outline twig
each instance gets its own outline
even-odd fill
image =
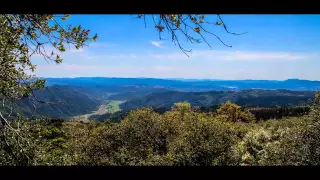
[[[219,18],[222,23],[223,26],[227,33],[233,34],[236,35],[242,35],[247,33],[248,32],[240,33],[241,34],[233,33],[228,31],[226,26],[219,14],[217,14]]]
[[[176,35],[168,23],[166,18],[164,17],[166,16],[163,16],[165,24],[168,29],[170,29],[170,30],[172,34],[172,39],[175,44],[177,43],[180,49],[183,53],[189,57],[189,55],[185,52],[190,52],[193,50],[186,50],[183,48],[182,48]]]
[[[214,36],[224,45],[228,47],[233,47],[226,44],[216,35],[209,31],[208,31],[202,27],[203,26],[198,23],[196,21],[195,24],[196,24],[205,32],[210,34]],[[190,15],[189,14],[189,19],[191,19]]]

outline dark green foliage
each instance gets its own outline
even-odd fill
[[[320,105],[320,92],[317,92],[315,98],[315,103],[316,105]]]
[[[296,116],[300,116],[308,114],[310,111],[310,107],[308,106],[300,106],[296,107],[265,107],[247,108],[255,117],[257,120],[261,120],[278,119],[285,117]]]
[[[123,118],[124,120],[125,116],[130,112],[128,111],[117,111],[119,112],[111,113],[107,113],[100,115],[93,115],[88,118],[90,120],[98,121],[99,122],[103,122],[107,121],[112,122],[120,122]]]
[[[201,112],[200,108],[192,107],[189,103],[181,102],[174,105],[171,110],[160,113],[156,112],[151,108],[143,108],[130,111],[122,120],[116,123],[108,121],[102,123],[91,121],[82,123],[76,122],[65,122],[59,119],[26,120],[21,130],[28,135],[26,139],[32,146],[23,145],[25,153],[20,152],[18,146],[14,143],[15,138],[9,140],[9,147],[2,139],[0,152],[2,165],[126,165],[135,166],[139,165],[190,166],[235,165],[247,166],[294,165],[319,165],[320,147],[320,120],[320,109],[318,104],[314,103],[307,115],[295,117],[288,117],[277,120],[256,121],[246,110],[235,104],[228,102],[222,105],[214,112]]]
[[[217,110],[217,114],[219,115],[223,115],[227,121],[234,122],[239,122],[237,121],[246,122],[250,122],[254,121],[254,116],[250,112],[246,110],[242,110],[241,108],[242,107],[235,104],[233,104],[229,101],[225,102],[227,103],[222,104],[220,108]]]
[[[241,106],[251,106],[255,107],[259,106],[263,107],[268,106],[291,106],[304,105],[308,104],[312,102],[314,98],[315,92],[309,91],[299,91],[277,90],[244,90],[235,92],[231,91],[225,92],[220,91],[206,92],[177,92],[175,91],[159,93],[154,93],[143,97],[137,98],[133,98],[124,103],[120,105],[120,108],[126,110],[135,109],[141,107],[150,106],[154,108],[169,108],[173,106],[177,102],[187,101],[193,106],[205,107],[206,108],[211,107],[215,105],[222,104],[229,100],[231,102],[237,104]]]
[[[124,111],[111,114],[95,115],[89,118],[99,121],[103,121],[110,118],[114,121],[119,121],[130,110],[146,106],[152,106],[156,112],[163,113],[171,108],[175,102],[186,101],[190,102],[192,106],[199,106],[201,112],[212,112],[219,108],[221,104],[228,100],[234,102],[238,99],[244,97],[255,97],[254,102],[248,101],[242,105],[245,109],[249,105],[247,109],[254,114],[257,120],[275,118],[277,119],[286,116],[296,116],[304,112],[308,112],[308,108],[301,107],[294,107],[300,104],[307,104],[309,100],[314,94],[314,92],[298,92],[282,90],[272,91],[256,90],[233,92],[217,92],[195,93],[171,92],[150,94],[158,88],[140,87],[123,87],[117,90],[112,88],[102,86],[97,88],[90,87],[70,86],[52,86],[36,91],[31,99],[27,98],[17,102],[17,108],[18,112],[26,117],[31,117],[31,115],[40,116],[47,116],[53,118],[63,118],[68,121],[73,116],[94,112],[100,104],[105,104],[105,100],[116,97],[115,92],[121,92],[117,95],[121,96],[122,92],[129,91],[131,88],[134,92],[127,92],[129,95],[122,98],[130,98],[127,102],[120,104],[120,108]],[[286,96],[293,99],[306,98],[301,102],[296,102],[289,106],[282,107],[278,108],[269,106],[273,104],[287,105],[294,100],[287,101]],[[274,102],[264,103],[264,98],[272,96],[277,97]],[[5,116],[11,109],[7,106],[5,111],[1,111]],[[260,104],[265,104],[271,108],[260,107],[256,107]],[[14,120],[15,115],[13,112],[12,116]],[[136,92],[137,96],[130,96],[135,94]],[[140,98],[132,98],[138,96]],[[149,94],[145,96],[142,94]]]
[[[0,166],[15,166],[17,165],[22,166],[29,165],[33,165],[36,154],[36,150],[37,146],[33,143],[38,141],[32,137],[32,132],[30,131],[31,127],[27,121],[18,121],[20,120],[11,123],[13,128],[17,128],[19,131],[9,129],[9,127],[0,125],[1,126],[0,143]]]
[[[68,147],[68,141],[69,137],[67,133],[63,129],[63,119],[40,119],[30,130],[33,136],[37,141],[36,155],[34,159],[35,164],[42,165],[40,164],[49,165],[65,165],[68,157],[64,154]],[[34,121],[30,124],[35,123]]]
[[[209,114],[200,114],[192,110],[189,103],[179,103],[174,106],[172,110],[162,115],[155,112],[150,108],[139,109],[132,111],[119,123],[112,125],[108,124],[103,128],[98,128],[95,136],[88,145],[93,147],[94,151],[88,151],[86,155],[96,160],[94,164],[107,165],[199,165],[210,165],[227,163],[229,149],[231,148],[234,140],[232,136],[236,134],[233,130],[229,130],[227,125],[222,122],[221,123]],[[105,152],[100,155],[101,151],[97,152],[97,148]],[[96,144],[98,140],[101,144]]]
[[[17,106],[14,110],[19,113],[25,117],[30,118],[31,116],[38,117],[44,116],[52,118],[62,118],[66,120],[70,119],[73,116],[88,113],[97,109],[102,102],[102,101],[98,99],[78,91],[72,87],[64,86],[51,86],[34,92],[34,96],[37,100],[26,98],[17,102]],[[11,119],[15,119],[15,113],[13,113],[13,117]],[[9,109],[3,113],[7,114]]]

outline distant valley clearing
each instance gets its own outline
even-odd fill
[[[112,101],[108,101],[106,107],[107,112],[110,113],[114,113],[121,110],[119,107],[120,104],[126,101],[116,101],[110,100]]]
[[[120,111],[119,105],[126,101],[116,101],[110,100],[112,101],[107,101],[107,104],[100,105],[98,110],[91,113],[81,115],[77,116],[74,116],[72,119],[72,121],[81,121],[85,122],[90,120],[88,118],[94,115],[103,115],[107,113],[112,113],[110,114]]]

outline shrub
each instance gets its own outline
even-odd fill
[[[221,105],[221,107],[217,110],[217,114],[221,115],[225,115],[226,116],[226,120],[231,122],[235,122],[239,121],[244,122],[250,122],[254,121],[254,116],[248,111],[243,111],[241,108],[241,106],[234,104],[229,101],[228,101]]]

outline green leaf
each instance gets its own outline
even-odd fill
[[[31,35],[31,37],[35,39],[37,37],[35,33],[33,32]]]
[[[98,37],[98,35],[96,33],[95,36],[93,38],[94,41],[96,41]]]
[[[66,51],[63,45],[59,47],[59,51],[64,52]]]

